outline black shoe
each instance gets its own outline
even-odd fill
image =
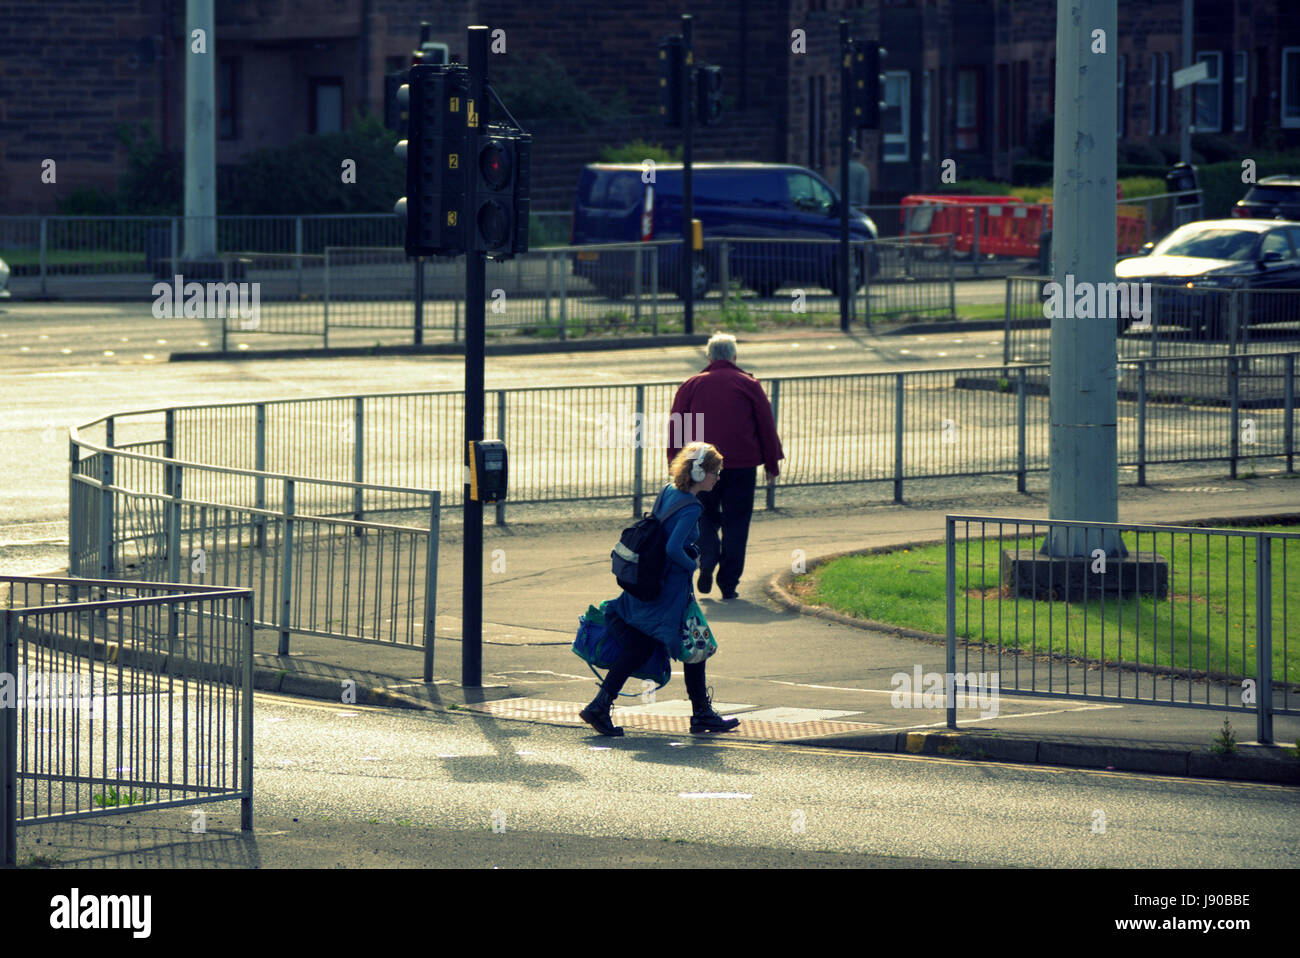
[[[713,583],[713,570],[707,570],[701,569],[699,573],[698,584],[697,589],[700,594],[706,594],[711,591]]]
[[[721,590],[721,598],[725,601],[735,599],[738,597],[738,593],[734,590],[724,589]]]
[[[730,718],[724,718],[713,710],[711,705],[712,695],[711,689],[702,702],[694,702],[694,712],[691,719],[690,730],[692,734],[708,732],[727,732],[735,729],[740,723],[738,719]]]
[[[623,727],[613,726],[610,709],[615,696],[602,688],[593,701],[580,712],[580,717],[604,736],[619,737],[624,735]]]

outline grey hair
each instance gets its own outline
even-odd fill
[[[719,332],[714,334],[707,342],[707,355],[710,361],[729,361],[734,362],[736,358],[736,340],[734,335]]]

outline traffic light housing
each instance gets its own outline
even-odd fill
[[[469,141],[467,119],[468,72],[462,67],[422,64],[411,67],[407,84],[399,90],[399,101],[408,108],[408,138],[399,142],[395,152],[406,160],[406,196],[399,200],[394,211],[406,218],[405,250],[411,256],[458,255],[466,250],[467,181],[465,163]]]
[[[848,100],[851,111],[851,126],[858,129],[879,129],[881,122],[882,96],[884,79],[879,69],[883,50],[875,41],[854,41],[852,45],[851,64],[851,88]]]
[[[721,119],[722,109],[721,102],[722,70],[720,66],[702,65],[697,69],[696,84],[696,118],[703,127],[717,125]]]
[[[679,127],[683,125],[682,108],[682,84],[685,78],[684,63],[684,38],[680,35],[672,35],[661,40],[659,46],[659,81],[660,103],[659,112],[668,127]]]
[[[470,248],[498,260],[528,251],[529,211],[530,135],[501,125],[489,124],[473,135],[472,202],[473,215],[468,227],[472,234]]]

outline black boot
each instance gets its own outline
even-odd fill
[[[706,732],[726,732],[736,729],[740,723],[738,719],[732,718],[724,718],[711,707],[712,693],[711,689],[701,698],[692,697],[693,713],[690,725],[691,734]]]
[[[593,701],[580,712],[580,717],[587,723],[603,735],[613,737],[624,736],[624,728],[613,725],[611,715],[611,706],[616,695],[602,688]]]

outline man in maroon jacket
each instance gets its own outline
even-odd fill
[[[736,343],[734,336],[717,333],[707,343],[709,363],[705,370],[683,382],[676,393],[669,422],[668,461],[688,442],[703,440],[715,445],[724,458],[722,474],[713,491],[697,494],[704,508],[701,519],[699,591],[702,595],[711,591],[715,568],[723,600],[735,598],[743,567],[756,486],[756,467],[763,464],[769,484],[779,475],[778,461],[784,458],[771,406],[758,380],[735,365]]]

